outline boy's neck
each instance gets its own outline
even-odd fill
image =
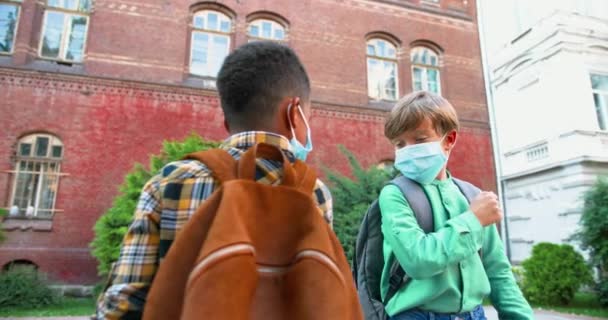
[[[443,167],[437,176],[436,179],[439,180],[444,180],[448,178],[447,170],[444,166],[444,169]]]

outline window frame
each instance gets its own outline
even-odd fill
[[[589,74],[589,83],[592,94],[593,104],[597,122],[597,125],[600,131],[608,131],[608,89],[605,90],[601,89],[597,89],[593,88],[592,76],[597,76],[606,78],[608,82],[608,73],[606,72],[591,71]],[[600,109],[600,113],[598,115],[598,107],[595,102],[595,96],[596,94],[601,97],[605,97],[607,105],[602,109]],[[602,121],[604,127],[602,129]],[[600,114],[601,114],[602,119],[600,119]]]
[[[87,11],[73,10],[49,5],[49,0],[47,0],[45,5],[41,28],[37,53],[39,58],[45,60],[75,64],[82,64],[85,59],[88,40],[90,21],[90,16],[91,8]],[[64,15],[63,28],[61,35],[61,39],[58,56],[56,58],[45,56],[42,53],[44,38],[47,26],[47,21],[49,12],[60,13]],[[70,23],[67,23],[75,16],[79,16],[86,19],[86,24],[84,32],[85,36],[84,37],[82,51],[82,60],[77,60],[69,59],[65,57],[68,51],[69,44],[69,40],[71,33]],[[78,0],[79,3],[84,0]]]
[[[264,17],[258,17],[248,22],[247,27],[247,32],[248,42],[257,41],[272,41],[280,43],[286,43],[288,39],[288,30],[287,26],[280,22],[276,20],[270,18]],[[268,38],[260,36],[254,36],[250,34],[251,26],[258,22],[262,23],[265,22],[270,22],[272,26],[271,33],[276,30],[275,27],[280,27],[283,31],[283,39]]]
[[[17,14],[15,28],[13,34],[12,44],[11,49],[9,52],[4,52],[0,51],[0,56],[9,56],[14,54],[15,50],[15,46],[17,38],[22,10],[22,6],[23,2],[22,0],[0,0],[0,5],[6,5],[13,6],[17,7]]]
[[[13,175],[12,186],[9,201],[9,209],[16,205],[15,203],[17,194],[17,190],[20,173],[24,173],[37,176],[29,183],[33,183],[37,179],[35,194],[32,199],[34,211],[31,217],[21,211],[26,211],[29,206],[25,208],[20,207],[17,215],[10,215],[9,218],[21,219],[52,220],[55,213],[62,211],[56,208],[57,197],[60,183],[60,177],[67,175],[61,172],[61,165],[64,159],[65,151],[65,146],[61,139],[51,134],[45,133],[33,133],[21,137],[17,142],[16,153],[14,164],[14,170],[8,172]],[[43,181],[46,176],[54,176],[56,189],[52,197],[50,209],[41,209],[40,206],[42,199],[41,193],[43,188]],[[47,156],[36,156],[36,143],[40,137],[48,138],[47,152]],[[31,138],[32,142],[29,156],[23,156],[21,153],[21,145]],[[53,146],[61,146],[62,151],[60,157],[52,157]],[[28,170],[26,166],[30,163],[39,163],[41,164],[39,169]],[[48,169],[52,164],[56,168],[51,172],[44,172],[43,170]],[[26,169],[21,171],[21,163],[25,163]],[[49,212],[45,215],[40,215],[40,212]]]
[[[190,43],[189,54],[188,73],[192,76],[212,79],[216,79],[218,75],[206,75],[193,72],[192,64],[194,56],[193,52],[194,50],[194,38],[196,33],[220,36],[225,36],[227,39],[227,55],[232,51],[233,39],[235,24],[234,18],[222,11],[212,8],[202,8],[192,13],[190,21]],[[220,15],[220,30],[221,28],[221,16],[225,17],[230,22],[229,30],[228,32],[224,32],[216,30],[200,28],[196,27],[194,22],[197,16],[207,12],[212,12]]]
[[[412,90],[417,91],[421,90],[436,93],[434,94],[442,95],[441,72],[441,57],[438,51],[427,46],[421,45],[413,47],[410,51],[411,77],[412,81]],[[421,51],[423,50],[427,50],[433,54],[436,57],[437,63],[436,65],[420,63],[414,62],[413,58],[415,51]],[[436,70],[437,74],[437,92],[429,91],[428,70]],[[416,83],[414,70],[417,68],[422,70],[421,89],[416,89],[415,84]]]
[[[379,37],[370,37],[366,40],[365,45],[366,60],[367,92],[368,98],[374,101],[381,101],[394,102],[398,100],[399,96],[399,57],[398,59],[399,46],[394,42],[383,37]],[[386,98],[385,93],[378,97],[374,97],[369,94],[370,86],[370,72],[369,63],[370,59],[382,62],[389,62],[394,64],[395,68],[395,95],[394,99]],[[372,41],[382,41],[389,45],[393,47],[395,54],[394,58],[390,57],[386,57],[377,55],[370,55],[368,52],[368,47]]]

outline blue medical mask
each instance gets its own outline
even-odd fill
[[[294,106],[290,104],[287,109],[288,115],[288,119],[292,135],[292,139],[290,141],[290,145],[292,146],[294,155],[298,160],[305,161],[308,154],[312,151],[313,147],[311,137],[311,131],[305,116],[299,104],[297,107],[307,128],[307,135],[306,140],[307,138],[306,146],[304,146],[296,139],[296,135],[290,117],[289,118],[291,107]]]
[[[444,152],[441,144],[446,136],[444,136],[441,140],[432,142],[410,145],[396,150],[395,167],[406,177],[416,181],[422,184],[427,184],[433,181],[437,176],[446,163],[448,158]]]

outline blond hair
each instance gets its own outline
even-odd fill
[[[425,91],[416,91],[405,96],[398,101],[387,117],[385,124],[385,136],[390,140],[394,139],[403,133],[417,128],[426,118],[430,119],[435,130],[438,134],[443,135],[453,130],[459,130],[459,122],[456,112],[451,104],[444,98],[436,94]]]

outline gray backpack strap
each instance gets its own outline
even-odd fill
[[[472,184],[466,181],[465,181],[452,177],[453,181],[463,194],[464,194],[470,204],[473,200],[474,200],[481,191],[481,190]]]
[[[471,203],[477,196],[481,191],[479,188],[468,182],[452,177],[453,181],[460,190],[465,196],[468,202]],[[480,249],[478,253],[481,259],[483,260],[483,249]]]
[[[416,182],[404,176],[398,176],[389,183],[398,187],[404,196],[415,215],[417,221],[419,225],[425,233],[430,233],[434,231],[434,220],[431,205],[426,194],[420,185]],[[390,269],[389,287],[384,301],[386,304],[409,279],[407,275],[397,259],[395,257]]]
[[[431,205],[425,192],[421,186],[416,182],[404,176],[399,176],[389,183],[398,186],[415,215],[416,219],[418,223],[425,233],[430,233],[434,231],[434,222]]]

